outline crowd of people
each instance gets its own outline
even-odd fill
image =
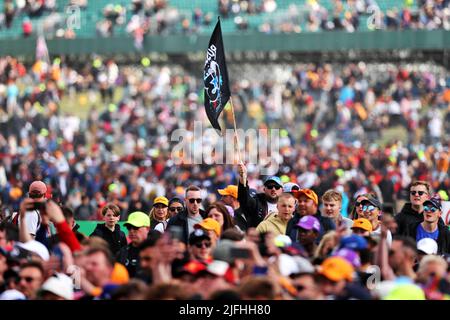
[[[382,202],[373,193],[358,193],[352,204],[351,216],[342,217],[342,193],[334,189],[327,190],[320,198],[313,190],[301,187],[295,183],[283,183],[278,175],[265,178],[263,192],[255,194],[248,186],[248,168],[242,163],[237,166],[238,182],[218,190],[221,199],[205,207],[201,188],[194,185],[187,186],[184,197],[156,197],[149,209],[140,208],[128,215],[125,224],[127,236],[118,224],[121,215],[119,206],[108,202],[101,209],[103,220],[89,236],[77,231],[74,211],[60,199],[50,194],[46,184],[38,179],[29,185],[27,196],[21,203],[18,211],[0,222],[0,300],[187,300],[424,300],[450,300],[450,229],[442,219],[442,201],[426,181],[413,181],[409,187],[409,200],[397,214],[386,213]]]
[[[333,1],[327,4],[323,1],[313,0],[297,2],[293,1],[287,8],[281,8],[275,0],[256,1],[252,0],[219,0],[215,11],[202,12],[201,7],[193,7],[190,13],[165,0],[133,0],[126,4],[111,2],[103,8],[98,8],[99,19],[96,23],[97,36],[111,37],[124,30],[135,38],[137,47],[141,48],[144,35],[193,34],[210,33],[211,21],[216,14],[220,14],[224,19],[233,19],[235,30],[224,29],[228,32],[250,30],[265,33],[295,33],[340,30],[348,32],[363,30],[414,30],[418,29],[431,30],[439,29],[450,30],[450,2],[446,0],[433,1],[429,0],[407,1],[399,8],[395,5],[385,10],[379,9],[386,7],[373,0]],[[0,27],[10,28],[15,17],[23,17],[24,24],[32,25],[28,18],[39,18],[45,12],[52,13],[43,19],[47,35],[54,34],[59,37],[74,38],[77,31],[70,27],[64,27],[64,10],[56,5],[56,1],[19,1],[5,0],[3,12],[0,16]],[[72,0],[67,5],[78,7],[82,10],[92,10],[98,6],[97,2],[78,1]],[[261,15],[263,21],[258,23],[250,22],[250,16]],[[30,34],[24,31],[24,35]]]
[[[450,193],[449,164],[450,85],[448,71],[436,65],[345,64],[258,65],[229,65],[231,84],[239,128],[280,128],[280,148],[268,156],[278,164],[278,173],[268,177],[261,177],[262,165],[257,163],[201,164],[175,164],[172,136],[175,129],[185,129],[184,138],[200,146],[192,132],[196,122],[208,123],[202,109],[202,81],[180,65],[158,66],[142,60],[140,65],[120,65],[113,60],[95,56],[92,61],[75,64],[60,56],[49,62],[39,60],[30,65],[11,57],[0,58],[0,182],[1,202],[0,249],[0,299],[397,299],[449,299],[448,259],[450,236],[443,206]],[[67,97],[87,106],[97,99],[104,109],[92,107],[84,120],[61,107]],[[380,145],[381,132],[391,127],[400,127],[408,132],[404,141],[399,137]],[[91,235],[78,232],[77,220],[101,220]],[[231,112],[224,111],[225,127],[232,127]],[[212,143],[209,137],[202,137],[203,146]],[[118,225],[124,220],[127,233]]]
[[[186,130],[185,138],[194,143],[213,144],[213,140],[191,135],[197,120],[207,128],[206,116],[202,109],[202,85],[197,77],[181,66],[146,66],[119,65],[112,59],[106,60],[96,57],[88,63],[73,65],[57,57],[51,64],[40,60],[29,66],[11,57],[0,58],[0,177],[2,214],[6,215],[18,209],[20,201],[26,196],[26,186],[35,179],[42,180],[80,214],[77,219],[94,220],[102,216],[99,209],[105,202],[113,202],[120,207],[123,221],[137,204],[147,209],[156,196],[183,196],[186,184],[201,185],[208,205],[219,198],[217,190],[237,180],[236,172],[231,165],[196,165],[187,161],[175,167],[173,132],[178,129]],[[450,89],[448,72],[435,66],[426,66],[427,72],[419,65],[400,66],[358,63],[344,65],[305,65],[275,66],[229,65],[230,72],[237,81],[233,81],[234,103],[238,127],[248,129],[280,128],[280,149],[270,156],[277,163],[282,182],[295,182],[320,194],[331,188],[338,188],[344,197],[344,216],[349,215],[351,198],[356,192],[372,192],[395,213],[406,199],[405,189],[415,178],[429,181],[445,201],[450,193],[449,160]],[[87,108],[95,103],[106,107],[91,107],[85,119],[74,115],[67,108],[61,109],[61,100],[73,100]],[[263,165],[256,163],[249,163],[249,186],[260,192],[263,186],[259,178]],[[399,127],[408,132],[405,139],[395,137],[381,145],[382,132],[391,127]],[[223,117],[228,128],[233,127],[230,112],[225,110]],[[113,93],[120,88],[121,94],[117,101]]]

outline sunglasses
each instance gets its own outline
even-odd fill
[[[36,280],[35,278],[31,277],[20,277],[18,278],[19,282],[23,280],[27,283],[30,283],[34,281],[35,280]]]
[[[427,192],[423,191],[410,191],[410,194],[414,196],[417,194],[420,196],[425,195],[423,194],[427,194]]]
[[[163,209],[168,207],[163,204],[155,204],[153,207],[157,209]]]
[[[376,208],[375,206],[371,205],[365,205],[362,207],[362,211],[367,211],[371,212],[375,210]]]
[[[169,211],[173,212],[178,211],[176,212],[181,212],[183,209],[183,207],[169,207]]]
[[[136,231],[141,228],[138,227],[132,226],[131,225],[127,225],[126,227],[128,231],[132,230]]]
[[[200,242],[202,243],[197,243],[196,242],[195,247],[200,248],[209,248],[211,247],[211,243],[209,242]]]
[[[424,206],[423,209],[424,207],[424,211],[430,212],[434,212],[433,213],[437,211],[438,209],[436,207],[432,206]]]
[[[277,185],[268,185],[264,187],[268,188],[267,189],[271,190],[275,188],[277,190],[281,189],[281,186]]]
[[[192,204],[196,202],[199,203],[203,202],[202,201],[202,199],[200,198],[194,199],[196,198],[192,198],[187,200]]]

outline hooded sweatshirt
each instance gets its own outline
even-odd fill
[[[127,241],[124,232],[121,231],[120,226],[116,223],[114,231],[109,230],[104,223],[98,223],[96,228],[90,236],[97,236],[107,241],[110,247],[111,251],[114,255],[123,247],[127,245]]]

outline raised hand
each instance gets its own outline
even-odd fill
[[[238,171],[240,179],[241,185],[242,183],[245,187],[247,180],[247,169],[244,163],[242,162],[238,164]]]

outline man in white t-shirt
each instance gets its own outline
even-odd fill
[[[35,238],[37,230],[39,229],[42,220],[39,209],[35,209],[36,207],[35,203],[44,203],[46,199],[47,188],[44,182],[40,181],[35,181],[29,186],[28,198],[24,200],[21,204],[19,208],[20,212],[27,211],[23,219],[21,218],[19,213],[14,214],[12,218],[13,222],[17,224],[20,230],[21,221],[25,221],[26,229],[33,239]]]

